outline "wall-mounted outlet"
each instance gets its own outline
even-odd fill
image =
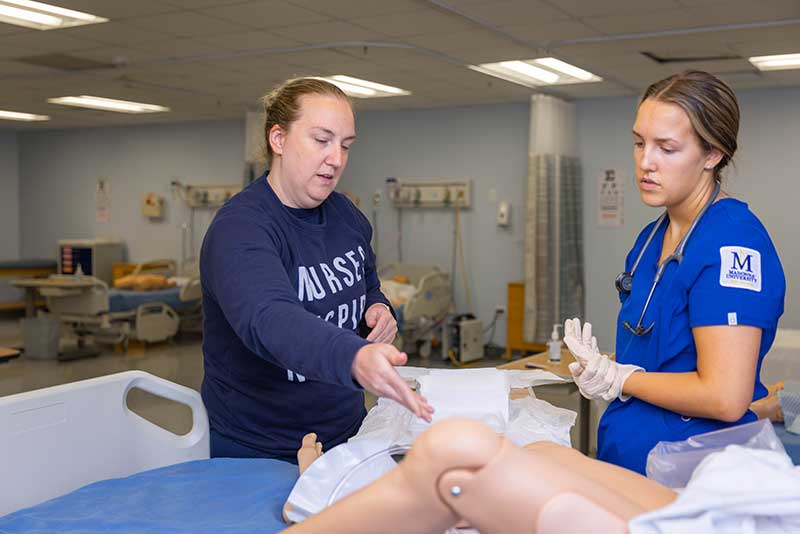
[[[506,313],[506,307],[503,305],[497,305],[495,311],[496,315],[502,315]]]

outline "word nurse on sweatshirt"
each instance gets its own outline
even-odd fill
[[[389,304],[382,294],[370,245],[372,230],[366,218],[348,199],[334,191],[316,210],[293,210],[282,205],[264,175],[223,205],[209,228],[201,249],[201,279],[203,291],[204,327],[203,347],[205,374],[201,392],[213,429],[225,436],[266,455],[294,459],[304,433],[315,432],[328,450],[356,433],[365,415],[363,392],[350,375],[355,353],[368,342],[358,335],[366,309],[378,302]]]

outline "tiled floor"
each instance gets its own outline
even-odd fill
[[[196,336],[167,343],[151,345],[145,349],[133,347],[126,353],[107,351],[97,357],[63,362],[56,360],[36,360],[22,356],[0,366],[0,396],[13,394],[129,370],[142,370],[199,391],[203,376],[203,359],[200,341]],[[131,409],[164,427],[181,435],[191,429],[191,414],[188,408],[135,389],[129,396],[128,404]],[[0,318],[0,346],[20,347],[19,318]],[[408,365],[453,368],[453,363],[436,358],[424,359],[411,357]],[[492,367],[505,362],[499,358],[480,360],[479,366]],[[365,404],[370,407],[376,402],[373,396],[367,394]]]

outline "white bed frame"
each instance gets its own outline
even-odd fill
[[[452,284],[450,275],[441,271],[438,267],[433,266],[403,263],[391,263],[378,270],[379,277],[383,280],[389,280],[398,275],[408,277],[409,283],[417,288],[412,296],[404,305],[403,313],[404,325],[400,345],[408,351],[416,352],[416,345],[418,341],[424,341],[427,336],[435,334],[433,326],[444,319],[450,311],[452,302]]]
[[[8,396],[0,398],[0,516],[63,495],[92,482],[131,475],[142,471],[193,460],[209,458],[209,419],[198,392],[139,370],[115,374]],[[179,436],[141,417],[126,406],[127,395],[135,387],[153,394],[188,406],[192,411],[193,427],[187,434]]]

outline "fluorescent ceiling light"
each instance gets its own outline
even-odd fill
[[[63,8],[30,0],[0,0],[0,21],[16,25],[42,30],[47,30],[107,22],[108,19],[90,14]]]
[[[54,98],[46,100],[50,103],[110,111],[126,113],[146,113],[165,112],[170,110],[170,108],[158,105],[119,100],[86,95],[79,96],[69,96]]]
[[[584,81],[591,81],[595,76],[591,73],[575,66],[552,57],[535,59],[535,63],[549,68],[553,70]]]
[[[535,59],[509,61],[467,66],[472,70],[496,77],[528,87],[538,87],[544,85],[561,85],[603,81],[602,78],[580,68],[554,58],[548,57]]]
[[[774,55],[766,56],[750,57],[749,60],[755,67],[762,71],[769,70],[783,70],[800,68],[800,53],[795,53],[793,54]]]
[[[329,77],[318,77],[337,86],[350,96],[357,98],[370,98],[411,95],[410,92],[399,88],[343,75],[336,75]]]
[[[555,84],[559,79],[559,75],[524,62],[522,61],[506,61],[499,64],[500,67],[507,69],[511,71],[547,84]]]
[[[50,120],[50,117],[46,115],[39,115],[27,113],[8,111],[4,110],[0,110],[0,119],[9,120],[30,122],[39,121],[45,121]]]

